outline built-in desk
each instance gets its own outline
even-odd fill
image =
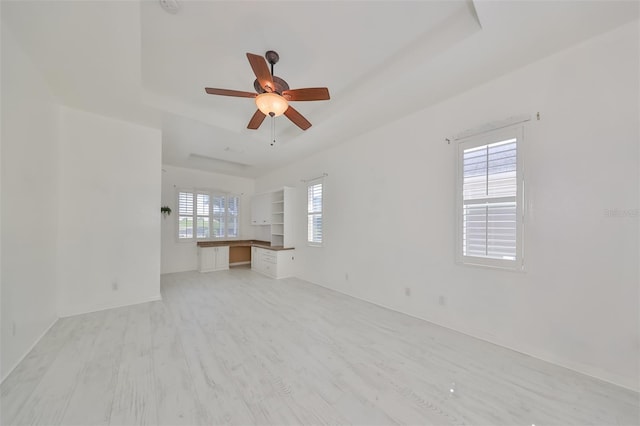
[[[287,248],[280,246],[272,246],[269,241],[255,240],[221,240],[219,241],[201,241],[197,243],[197,247],[217,247],[221,246],[238,247],[258,247],[276,251],[285,250],[292,250],[295,248]]]
[[[287,248],[280,246],[272,246],[270,242],[258,240],[229,240],[225,241],[202,241],[197,243],[199,259],[199,272],[206,272],[227,269],[231,266],[251,263],[252,269],[256,271],[275,278],[283,278],[293,275],[294,248]]]

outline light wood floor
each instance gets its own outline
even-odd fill
[[[60,320],[1,386],[2,424],[101,425],[156,424],[237,424],[486,425],[614,425],[639,423],[638,394],[470,337],[315,286],[297,279],[272,280],[245,269],[201,274],[196,272],[165,275],[162,279],[163,301],[104,311]]]

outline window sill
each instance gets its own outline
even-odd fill
[[[462,259],[458,259],[455,263],[459,266],[467,267],[471,267],[489,270],[499,270],[509,272],[524,273],[527,271],[521,261],[513,261],[513,264],[503,263],[504,264],[486,262],[482,259],[477,260],[469,259],[466,260]]]

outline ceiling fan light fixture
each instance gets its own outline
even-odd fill
[[[257,95],[255,99],[256,104],[259,110],[264,114],[270,116],[276,117],[282,115],[289,108],[288,102],[285,98],[281,96],[276,93],[271,92],[268,92]]]

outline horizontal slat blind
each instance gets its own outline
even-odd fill
[[[194,211],[193,207],[194,201],[194,194],[190,192],[179,192],[178,201],[178,238],[181,239],[193,238],[193,215]]]
[[[316,243],[318,244],[322,243],[322,214],[312,214],[308,216],[308,242],[312,243]]]
[[[517,216],[516,198],[517,194],[517,139],[508,140],[463,150],[463,237],[463,255],[499,259],[516,260]]]
[[[227,237],[237,237],[239,230],[239,197],[235,196],[228,196],[227,213]]]
[[[209,194],[203,193],[197,193],[196,198],[196,210],[197,214],[196,223],[196,234],[197,238],[208,238],[210,235],[210,220],[209,216],[210,206],[210,198]]]
[[[208,194],[201,193],[197,193],[197,215],[200,216],[208,216],[209,214],[209,205],[210,199]]]
[[[193,216],[179,216],[178,223],[178,237],[181,239],[189,238],[193,238]]]
[[[179,192],[179,201],[178,199],[179,207],[179,215],[193,215],[193,198],[194,194],[189,192]]]
[[[226,212],[226,204],[225,206],[226,197],[221,195],[213,195],[213,214],[212,221],[213,219],[212,234],[213,237],[223,237],[225,234]]]
[[[204,217],[198,216],[197,219],[197,238],[208,238],[209,236],[210,228],[209,223],[210,225],[210,220],[208,216]]]
[[[237,237],[239,233],[239,197],[230,195],[201,191],[178,191],[178,239],[204,239],[214,237]]]
[[[308,242],[314,244],[321,244],[323,240],[323,183],[316,183],[308,185]]]

